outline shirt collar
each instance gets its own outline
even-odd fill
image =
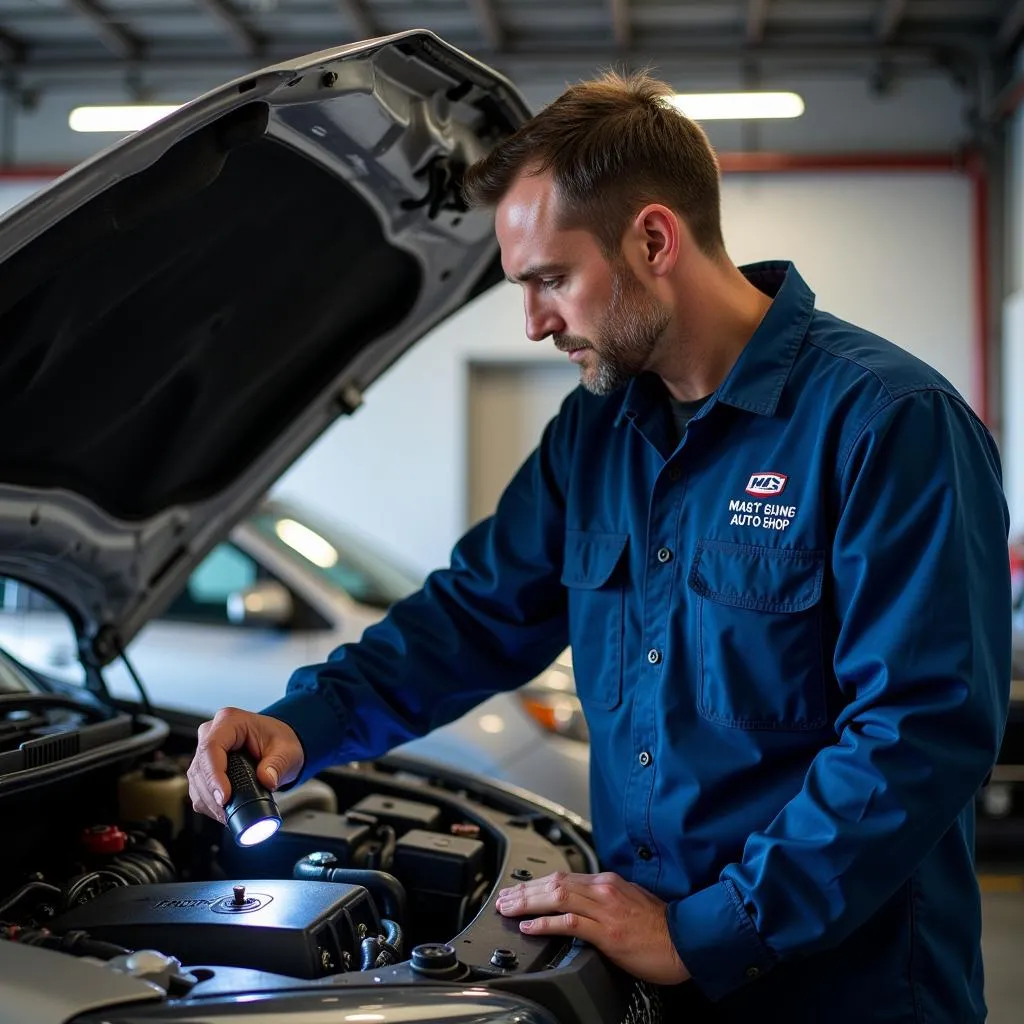
[[[773,300],[763,319],[716,393],[716,400],[759,415],[773,416],[782,392],[805,336],[814,309],[815,295],[790,261],[767,261],[743,266],[739,268],[747,279]],[[618,420],[635,418],[635,410],[646,402],[648,384],[643,373],[628,384]]]

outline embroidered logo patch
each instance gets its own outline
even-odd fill
[[[788,479],[787,475],[768,471],[763,471],[751,475],[745,489],[746,493],[756,497],[770,497],[780,495],[784,489]]]

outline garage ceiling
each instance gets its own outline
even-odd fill
[[[825,64],[870,60],[943,62],[952,54],[999,59],[1011,51],[1024,30],[1024,0],[635,0],[0,0],[0,55],[7,69],[154,67],[158,65],[258,65],[349,41],[416,27],[431,28],[451,42],[512,72],[523,65],[556,67],[567,58],[598,62],[615,58],[645,60],[662,55],[705,62],[728,61],[758,65],[773,61],[816,61]]]

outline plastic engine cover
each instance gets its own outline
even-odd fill
[[[218,965],[242,967],[309,979],[358,967],[359,930],[374,936],[382,931],[377,911],[369,892],[361,886],[327,882],[261,879],[249,881],[193,882],[116,888],[54,919],[49,926],[56,933],[80,929],[95,937],[133,949],[153,949],[178,958],[185,965]]]

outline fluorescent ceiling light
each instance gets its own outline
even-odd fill
[[[676,94],[672,99],[672,103],[689,118],[699,121],[723,119],[794,118],[803,114],[805,108],[802,98],[794,92],[736,92],[732,93]]]
[[[129,133],[145,128],[178,109],[178,105],[130,105],[128,106],[86,106],[74,108],[69,115],[69,127],[76,132],[106,132]]]

